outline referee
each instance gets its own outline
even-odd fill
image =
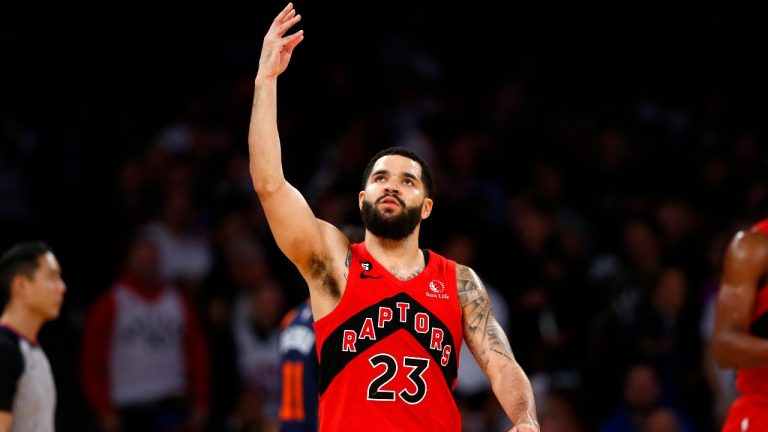
[[[61,268],[49,246],[41,242],[16,243],[0,257],[0,307],[2,311],[0,318],[0,432],[53,432],[56,401],[56,388],[47,357],[37,341],[38,333],[44,323],[58,317],[66,287],[61,277]]]

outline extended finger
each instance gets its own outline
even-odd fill
[[[283,10],[279,13],[275,19],[276,22],[282,22],[287,14],[294,10],[293,2],[289,2]]]
[[[290,1],[283,10],[277,15],[273,21],[272,27],[278,27],[284,21],[286,17],[290,12],[294,10],[292,1],[291,3]]]
[[[301,20],[301,15],[296,15],[288,19],[286,16],[287,20],[281,24],[278,28],[278,31],[282,34],[289,29],[294,25]]]
[[[282,18],[281,23],[282,23],[290,19],[294,16],[296,15],[296,9],[292,9]]]

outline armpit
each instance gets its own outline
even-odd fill
[[[333,276],[332,269],[329,263],[330,261],[327,256],[315,255],[310,258],[309,263],[310,277],[325,294],[337,299],[341,297],[341,293],[339,285],[337,281]]]

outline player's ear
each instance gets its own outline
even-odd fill
[[[430,216],[433,206],[433,200],[430,198],[425,198],[424,203],[423,201],[421,215],[422,220],[427,218]]]
[[[365,191],[361,191],[359,192],[358,201],[358,206],[361,211],[362,207],[364,200],[365,195]]]

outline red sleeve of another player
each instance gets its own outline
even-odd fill
[[[194,310],[189,303],[185,301],[184,304],[186,328],[185,327],[184,344],[186,367],[194,406],[200,408],[207,410],[209,403],[209,362],[207,344],[198,320]]]
[[[768,236],[768,219],[765,219],[755,224],[754,227],[755,228],[760,231],[765,235]]]
[[[115,306],[114,295],[110,293],[97,301],[89,312],[84,324],[80,369],[84,394],[94,411],[102,418],[112,413],[114,409],[112,405],[109,388],[110,379],[109,372],[109,354],[115,315]]]

